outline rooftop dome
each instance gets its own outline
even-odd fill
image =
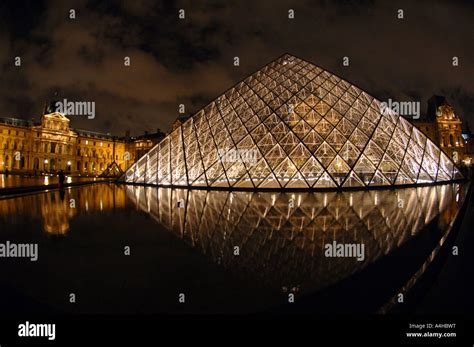
[[[314,65],[296,57],[286,54],[256,72],[221,95],[172,132],[125,172],[125,182],[132,183],[171,186],[244,188],[333,188],[408,185],[449,181],[463,177],[448,156],[420,131],[404,118],[392,112],[381,112],[381,103],[365,92],[344,80]]]

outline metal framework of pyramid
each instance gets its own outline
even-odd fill
[[[443,182],[463,177],[449,157],[411,123],[393,112],[381,112],[380,102],[354,85],[304,60],[285,54],[245,79],[210,103],[171,133],[126,171],[125,182],[166,186],[249,188],[326,188],[404,185]]]

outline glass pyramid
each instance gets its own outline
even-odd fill
[[[380,102],[350,83],[314,65],[296,57],[285,54],[245,79],[210,103],[171,133],[126,171],[124,177],[126,182],[164,186],[262,188],[327,188],[406,185],[448,181],[463,177],[448,156],[420,131],[404,118],[392,112],[381,113]]]
[[[123,171],[118,164],[114,161],[112,163],[108,165],[108,166],[100,175],[100,177],[104,177],[111,178],[115,177],[117,178],[122,176],[123,175]]]

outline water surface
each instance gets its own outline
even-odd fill
[[[2,302],[7,312],[157,313],[170,312],[254,312],[287,310],[289,294],[294,294],[297,302],[308,300],[305,309],[311,312],[374,312],[387,302],[420,268],[449,229],[464,199],[466,187],[456,184],[400,189],[347,192],[276,193],[266,192],[231,192],[131,186],[101,183],[91,185],[0,200],[0,242],[39,243],[39,259],[35,263],[25,259],[0,258]],[[353,257],[327,257],[325,251],[326,244],[364,244],[364,260],[360,261]],[[69,293],[75,293],[77,300],[75,304],[69,303]],[[185,294],[186,304],[180,304],[177,299],[181,293]],[[130,246],[130,255],[125,255],[126,248]]]
[[[7,188],[25,187],[36,186],[45,186],[53,184],[58,184],[59,180],[57,175],[33,176],[8,175],[0,174],[0,189]],[[65,179],[65,183],[71,183],[102,180],[104,178],[88,177],[70,176],[66,175]]]

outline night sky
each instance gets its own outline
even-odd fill
[[[114,2],[86,1],[3,1],[0,5],[0,116],[39,120],[45,102],[60,98],[76,101],[96,101],[96,119],[90,120],[83,116],[72,116],[72,127],[121,135],[129,128],[134,135],[160,128],[167,131],[178,114],[178,104],[185,104],[187,113],[194,113],[239,81],[285,52],[296,55],[338,75],[382,100],[420,101],[425,112],[427,99],[434,94],[446,96],[460,116],[474,127],[474,1],[443,1],[299,1],[149,1],[126,0]],[[342,56],[350,57],[349,67],[342,66]],[[178,9],[185,9],[186,19],[178,19]],[[13,65],[16,55],[23,59],[20,67]],[[131,57],[131,67],[124,66],[124,56]],[[295,19],[288,19],[288,9],[295,10]],[[240,57],[240,67],[233,66],[234,56]],[[397,19],[398,9],[404,9],[404,19]],[[453,67],[452,56],[459,57],[459,66]],[[70,9],[76,10],[76,19],[69,19]]]

